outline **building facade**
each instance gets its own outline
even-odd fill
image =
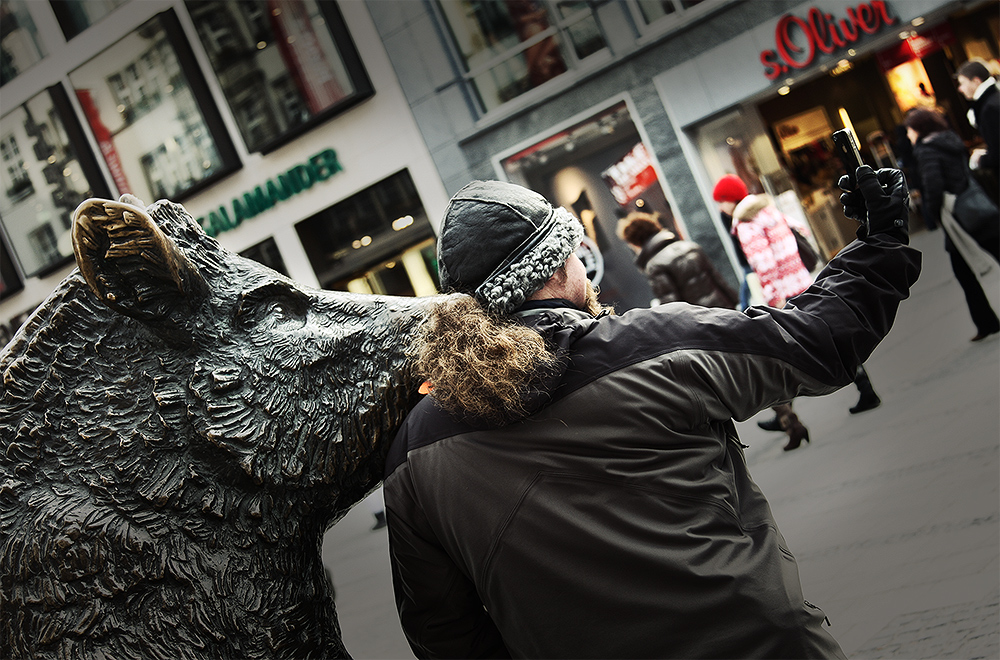
[[[700,244],[735,287],[741,274],[733,245],[711,198],[712,183],[724,173],[738,173],[752,192],[769,192],[781,209],[808,222],[825,257],[852,240],[855,224],[841,214],[830,134],[843,126],[854,131],[866,161],[876,167],[906,162],[898,131],[904,112],[919,103],[940,108],[972,148],[978,138],[951,77],[958,65],[974,57],[997,63],[998,14],[993,0],[598,0],[210,0],[3,0],[0,11],[0,344],[72,269],[71,212],[82,199],[133,193],[148,203],[161,197],[181,202],[221,244],[267,264],[305,284],[363,292],[421,296],[435,290],[434,235],[448,197],[472,179],[505,179],[528,186],[575,213],[587,230],[580,252],[605,301],[623,310],[649,304],[652,292],[615,230],[618,219],[635,209],[657,212],[665,226]]]
[[[978,136],[965,119],[966,106],[951,77],[958,65],[974,56],[996,62],[998,19],[995,2],[931,0],[811,0],[606,0],[597,2],[434,0],[369,0],[368,7],[449,194],[471,179],[499,178],[530,186],[581,217],[602,267],[602,299],[623,309],[647,305],[652,293],[614,230],[619,217],[638,208],[659,212],[662,223],[702,245],[735,286],[740,271],[732,244],[710,197],[714,181],[727,172],[740,174],[752,192],[769,192],[782,210],[808,221],[820,249],[828,258],[853,238],[856,224],[842,215],[836,183],[841,168],[831,149],[830,134],[841,127],[853,130],[865,160],[874,166],[895,165],[901,158],[897,129],[906,110],[921,103],[941,108],[972,147]]]
[[[403,295],[427,295],[437,291],[433,232],[447,202],[447,193],[364,3],[308,0],[71,0],[67,2],[4,0],[0,6],[2,71],[0,114],[0,344],[6,343],[23,320],[74,267],[70,230],[73,209],[88,196],[112,199],[127,191],[147,203],[163,198],[179,202],[224,246],[262,262],[304,284],[326,288]]]

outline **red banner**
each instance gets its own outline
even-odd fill
[[[132,191],[128,183],[110,131],[103,122],[89,89],[75,90],[79,101],[101,150],[102,154],[112,176],[119,194],[131,193]]]
[[[904,63],[914,59],[921,59],[955,42],[955,36],[950,24],[944,23],[898,43],[891,47],[879,52],[876,57],[882,72],[888,71]]]

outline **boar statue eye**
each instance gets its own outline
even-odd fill
[[[289,318],[294,317],[294,312],[289,304],[283,301],[271,301],[267,303],[265,310],[268,315],[276,317]]]
[[[300,327],[305,321],[305,314],[299,305],[295,304],[295,301],[283,299],[273,299],[264,302],[260,311],[259,318],[261,323],[270,324],[277,326],[283,326],[289,324],[293,324]]]
[[[308,299],[303,295],[295,295],[299,292],[269,287],[248,293],[244,296],[236,313],[242,325],[250,327],[286,330],[300,327],[305,324],[308,307]]]

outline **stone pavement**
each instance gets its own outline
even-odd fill
[[[1000,658],[1000,342],[997,336],[973,345],[968,340],[975,332],[943,247],[941,232],[920,232],[912,243],[924,253],[924,270],[909,300],[903,303],[893,330],[865,365],[884,405],[856,416],[847,412],[859,395],[852,385],[825,397],[795,400],[796,410],[810,430],[812,442],[793,452],[783,452],[784,435],[759,430],[753,421],[769,417],[770,410],[738,425],[753,477],[767,496],[786,541],[798,560],[805,598],[826,610],[833,634],[851,658],[961,659]],[[370,509],[362,503],[326,534],[323,556],[332,573],[345,643],[355,658],[412,658],[394,611],[385,531],[369,531],[374,521]]]

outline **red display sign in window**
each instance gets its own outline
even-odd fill
[[[640,142],[627,154],[621,160],[602,172],[602,176],[619,205],[623,206],[634,200],[656,181],[656,174],[645,146]]]

